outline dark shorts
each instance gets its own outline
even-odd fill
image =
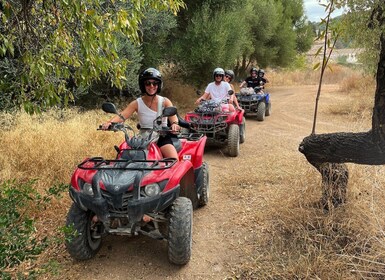
[[[160,147],[164,146],[165,145],[169,144],[173,145],[172,138],[177,138],[177,136],[171,133],[166,134],[168,135],[163,136],[159,136],[159,138],[157,142],[157,146]]]

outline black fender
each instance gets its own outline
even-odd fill
[[[181,179],[180,182],[180,196],[186,197],[190,199],[192,203],[194,209],[198,207],[198,193],[197,188],[195,182],[195,176],[193,168],[190,168],[184,175]]]

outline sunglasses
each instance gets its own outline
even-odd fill
[[[226,75],[225,77],[231,79],[231,76]]]
[[[222,77],[224,76],[220,74],[216,74],[215,77]]]
[[[160,83],[157,81],[152,82],[150,81],[145,81],[144,84],[146,86],[151,86],[149,85],[158,86]]]

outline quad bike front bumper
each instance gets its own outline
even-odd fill
[[[253,93],[255,94],[245,95],[240,95],[242,94],[237,95],[237,99],[239,104],[241,107],[241,108],[245,110],[245,113],[249,113],[256,112],[258,108],[258,104],[261,102],[266,102],[266,98],[265,95],[261,94],[257,94]]]
[[[137,161],[113,160],[107,162],[97,158],[86,160],[78,166],[81,169],[73,179],[69,192],[71,198],[78,207],[84,210],[93,212],[97,217],[98,221],[103,223],[107,231],[117,227],[110,225],[114,221],[119,220],[119,227],[122,222],[128,233],[133,232],[136,224],[143,220],[143,216],[147,213],[157,213],[165,209],[172,204],[175,199],[179,197],[181,188],[179,184],[170,189],[163,191],[168,181],[167,179],[149,184],[155,186],[156,192],[146,192],[146,186],[142,186],[142,178],[149,172],[156,170],[161,170],[170,168],[174,164],[174,160],[148,161]],[[92,182],[87,183],[82,179],[89,170],[93,172]]]

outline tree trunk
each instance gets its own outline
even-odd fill
[[[367,132],[355,133],[344,133],[344,132],[325,134],[313,134],[304,138],[299,147],[299,151],[304,154],[309,163],[313,165],[321,174],[322,178],[323,197],[322,201],[327,209],[331,205],[336,206],[346,201],[346,190],[348,182],[348,169],[344,163],[348,162],[353,163],[371,165],[380,165],[385,164],[385,40],[383,34],[381,34],[380,41],[380,52],[376,78],[375,105],[374,103],[372,122],[372,130]]]

